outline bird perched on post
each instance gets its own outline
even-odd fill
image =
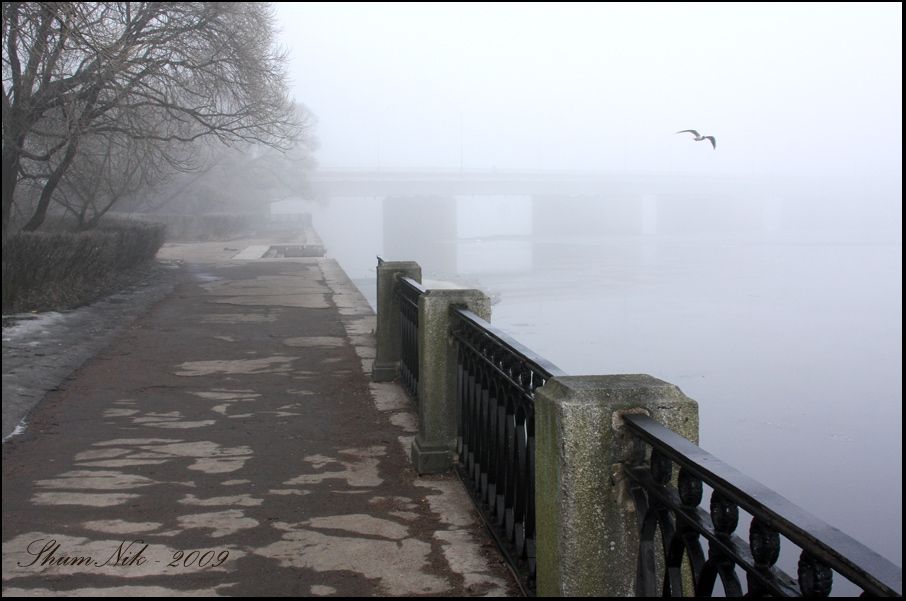
[[[699,134],[696,130],[683,130],[675,133],[686,133],[686,132],[694,134],[695,138],[694,140],[697,141],[709,140],[711,143],[714,149],[716,149],[716,142],[714,136],[703,136]]]

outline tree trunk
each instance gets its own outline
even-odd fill
[[[23,231],[34,231],[38,229],[45,220],[48,207],[53,194],[63,175],[75,157],[78,144],[78,138],[74,138],[70,143],[64,156],[61,162],[53,171],[43,189],[37,207],[33,216],[23,228]]]
[[[2,155],[2,231],[5,235],[11,218],[11,211],[13,204],[13,197],[18,179],[18,170],[19,156],[18,152],[14,149],[13,144],[4,144]]]

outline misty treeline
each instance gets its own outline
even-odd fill
[[[304,192],[305,173],[312,168],[316,140],[310,133],[314,118],[305,107],[288,99],[285,54],[276,46],[273,8],[268,2],[4,2],[2,28],[2,230],[36,231],[51,216],[65,217],[80,230],[91,229],[108,210],[196,212],[248,209],[248,202]]]

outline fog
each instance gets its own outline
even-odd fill
[[[702,446],[900,564],[902,553],[902,4],[685,4],[369,5],[278,3],[295,96],[318,116],[320,171],[592,172],[676,178],[677,188],[662,196],[655,229],[609,229],[600,212],[619,207],[645,221],[644,197],[565,199],[552,210],[525,197],[458,197],[455,227],[427,243],[406,248],[386,235],[382,197],[332,198],[327,205],[303,203],[332,255],[371,298],[375,257],[391,248],[406,251],[387,258],[430,263],[431,247],[455,247],[455,261],[427,269],[426,276],[478,286],[494,296],[492,322],[570,373],[648,373],[676,384],[701,404]],[[429,212],[407,226],[421,235],[435,227]],[[683,132],[689,128],[716,139],[716,148]],[[718,181],[705,193],[680,182]]]
[[[902,171],[902,6],[898,4],[654,4],[352,5],[280,3],[277,10],[284,27],[282,40],[292,51],[293,93],[317,114],[323,146],[318,155],[322,168],[489,168],[665,171],[736,174],[851,175],[896,178]],[[690,134],[674,135],[688,128],[717,138],[717,150],[692,142]]]

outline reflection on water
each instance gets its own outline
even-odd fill
[[[880,242],[831,235],[765,238],[754,235],[747,238],[710,236],[508,240],[483,245],[475,239],[461,242],[459,277],[500,296],[493,308],[492,322],[570,374],[646,373],[675,384],[700,404],[702,447],[900,565],[902,550],[902,241]]]

